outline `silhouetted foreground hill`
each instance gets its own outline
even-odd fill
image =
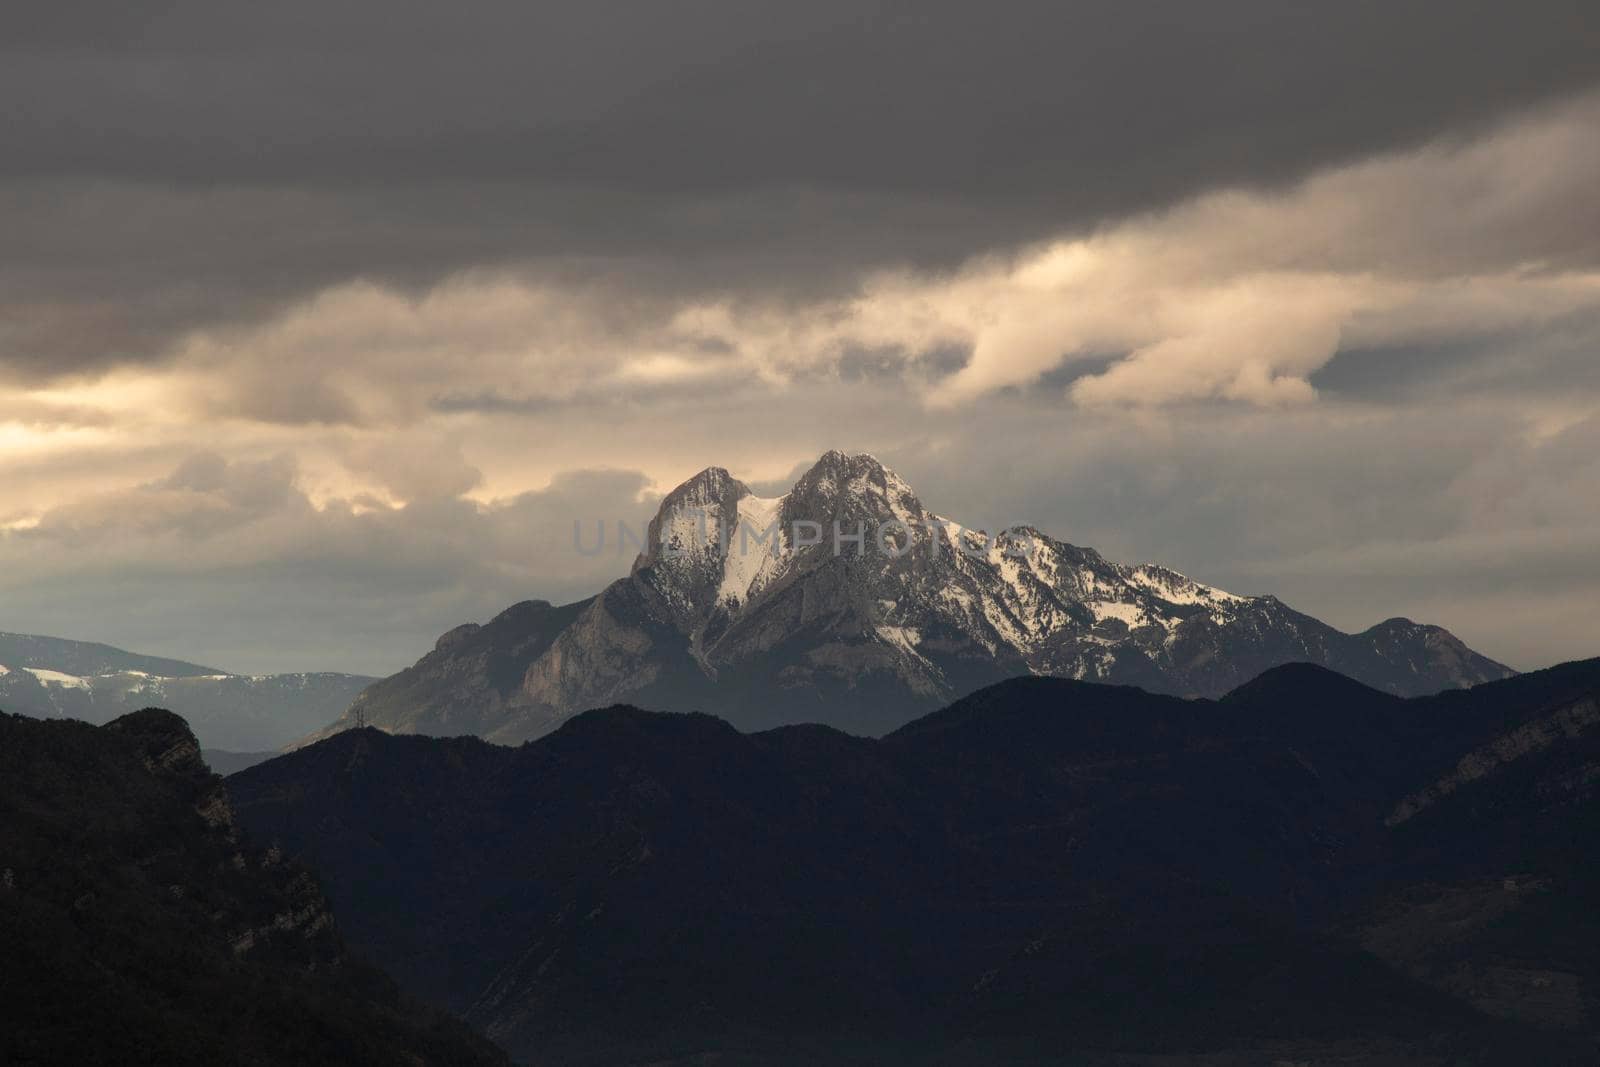
[[[98,728],[74,721],[40,721],[0,713],[0,1061],[6,1064],[304,1065],[308,1064],[457,1065],[505,1063],[503,1054],[455,1020],[404,999],[384,975],[347,957],[342,939],[313,875],[276,851],[255,849],[237,832],[223,783],[202,764],[195,739],[181,719],[166,712],[145,709]]]
[[[1034,677],[993,686],[875,742],[810,725],[747,735],[710,716],[658,714],[620,706],[587,713],[520,749],[358,729],[230,778],[242,823],[320,869],[347,933],[410,990],[461,1013],[518,1055],[540,1063],[718,1062],[1094,1062],[1117,1053],[1244,1056],[1203,1062],[1595,1063],[1600,928],[1594,860],[1599,660],[1428,698],[1400,700],[1313,666],[1279,667],[1220,701],[1188,701],[1129,689]]]

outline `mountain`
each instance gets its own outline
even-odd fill
[[[108,646],[49,637],[0,633],[0,709],[37,718],[74,718],[99,724],[144,707],[159,706],[173,711],[187,720],[208,749],[275,750],[337,717],[374,678],[338,673],[300,673],[254,676],[238,675],[180,661],[140,655]]]
[[[548,651],[553,641],[594,603],[592,599],[557,608],[543,601],[524,602],[511,607],[485,625],[465,624],[439,637],[434,649],[416,665],[368,686],[353,698],[333,732],[353,726],[358,706],[371,722],[387,729],[447,736],[463,734],[490,735],[521,711],[517,700],[528,666]],[[340,714],[336,712],[316,725],[322,726]]]
[[[410,991],[462,1014],[514,1054],[558,1063],[1423,1063],[1592,1062],[1600,1032],[1600,871],[1591,846],[1600,825],[1600,659],[1428,697],[1398,698],[1308,664],[1277,667],[1215,702],[1042,676],[1000,682],[874,741],[813,724],[746,734],[707,714],[662,714],[620,705],[584,713],[522,747],[352,729],[229,778],[242,825],[323,871],[332,905],[351,936]]]
[[[143,710],[101,726],[0,715],[0,943],[6,947],[0,982],[6,1024],[0,1028],[0,1062],[11,1064],[297,1065],[310,1063],[448,1065],[503,1064],[504,1055],[458,1022],[402,996],[387,977],[352,958],[312,874],[274,849],[258,849],[238,830],[223,783],[200,762],[197,742],[180,718],[163,711]]]
[[[138,672],[160,677],[195,677],[223,673],[210,668],[182,661],[131,653],[108,645],[28,634],[0,633],[0,662],[12,668],[40,668],[78,676],[88,676],[126,672]]]
[[[1394,618],[1359,634],[1344,634],[1267,596],[1240,596],[1198,583],[1162,565],[1124,566],[1025,526],[986,536],[928,511],[907,483],[870,456],[828,452],[781,498],[761,498],[720,467],[703,471],[664,497],[630,573],[592,599],[558,608],[542,602],[521,603],[486,625],[453,629],[415,666],[366,690],[332,730],[353,725],[358,707],[367,722],[392,732],[471,733],[508,743],[538,737],[577,711],[617,702],[713,712],[746,729],[811,720],[874,736],[987,684],[1028,673],[1128,685],[1179,695],[1220,696],[1272,666],[1301,660],[1316,663],[1397,695],[1419,695],[1506,677],[1514,672],[1470,650],[1446,630]]]

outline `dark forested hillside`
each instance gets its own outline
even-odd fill
[[[41,721],[0,714],[0,991],[0,1061],[8,1064],[295,1065],[318,1064],[488,1064],[505,1062],[499,1051],[441,1012],[419,1008],[376,969],[352,959],[313,874],[272,848],[257,848],[237,829],[223,783],[200,762],[198,745],[181,718],[147,709],[98,727],[72,721]]]
[[[1279,667],[1220,701],[1182,700],[1131,689],[1033,677],[991,687],[875,742],[808,725],[743,735],[716,718],[615,707],[588,713],[522,748],[354,730],[230,778],[243,824],[325,872],[331,901],[352,936],[411,990],[462,1013],[517,1054],[562,1063],[622,1063],[720,1052],[740,1063],[859,1057],[865,1062],[1002,1061],[1120,1053],[1375,1057],[1394,1063],[1503,1062],[1513,1049],[1536,1049],[1551,1062],[1587,1062],[1594,1049],[1600,940],[1584,909],[1600,883],[1581,843],[1593,828],[1600,660],[1430,698],[1400,700],[1309,665]]]

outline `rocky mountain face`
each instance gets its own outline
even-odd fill
[[[296,673],[256,676],[236,675],[190,663],[126,652],[109,646],[32,635],[0,634],[0,709],[39,718],[74,718],[98,724],[152,705],[170,709],[188,721],[207,749],[254,751],[278,749],[340,715],[374,678],[338,673]]]
[[[350,956],[316,878],[276,849],[255,847],[239,829],[223,782],[202,763],[197,741],[180,718],[164,711],[142,710],[98,727],[75,721],[53,722],[0,714],[0,942],[5,948],[0,984],[5,1023],[0,1029],[0,1062],[15,1064],[298,1065],[312,1063],[451,1065],[505,1063],[504,1055],[456,1021],[403,997],[386,977]]]
[[[1511,670],[1476,653],[1443,629],[1394,618],[1360,634],[1344,634],[1267,596],[1237,596],[1156,565],[1125,566],[1027,527],[987,535],[931,513],[902,479],[869,456],[829,452],[780,498],[760,498],[720,467],[703,471],[665,497],[630,573],[587,601],[558,608],[539,602],[518,605],[486,626],[453,630],[415,667],[368,689],[358,700],[367,721],[394,732],[469,732],[507,743],[540,736],[574,712],[623,700],[644,706],[711,711],[746,729],[813,720],[876,735],[986,684],[1026,673],[1137,686],[1178,695],[1220,696],[1275,664],[1315,662],[1397,695],[1417,695],[1509,676]]]
[[[348,934],[415,993],[460,1012],[516,1055],[547,1063],[1381,1063],[1394,1065],[1592,1062],[1600,1030],[1600,871],[1591,846],[1600,827],[1600,659],[1429,697],[1401,699],[1308,664],[1278,667],[1216,702],[1053,678],[1018,678],[985,689],[875,741],[808,724],[744,735],[714,717],[613,707],[574,716],[548,736],[519,747],[354,729],[229,778],[243,826],[320,868]]]

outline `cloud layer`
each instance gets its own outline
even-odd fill
[[[0,89],[20,104],[0,116],[0,627],[102,639],[229,667],[390,670],[414,658],[439,631],[523,597],[578,598],[625,570],[626,559],[574,556],[572,520],[640,519],[676,481],[713,462],[774,486],[826,447],[869,449],[898,466],[936,509],[981,524],[1026,521],[1123,557],[1161,560],[1242,592],[1268,591],[1350,628],[1401,612],[1452,626],[1488,653],[1526,667],[1600,650],[1586,611],[1599,572],[1600,188],[1600,26],[1580,4],[1333,5],[1311,16],[1276,4],[1018,4],[810,5],[478,4],[460,12],[346,1],[331,5],[25,5],[0,54]]]

